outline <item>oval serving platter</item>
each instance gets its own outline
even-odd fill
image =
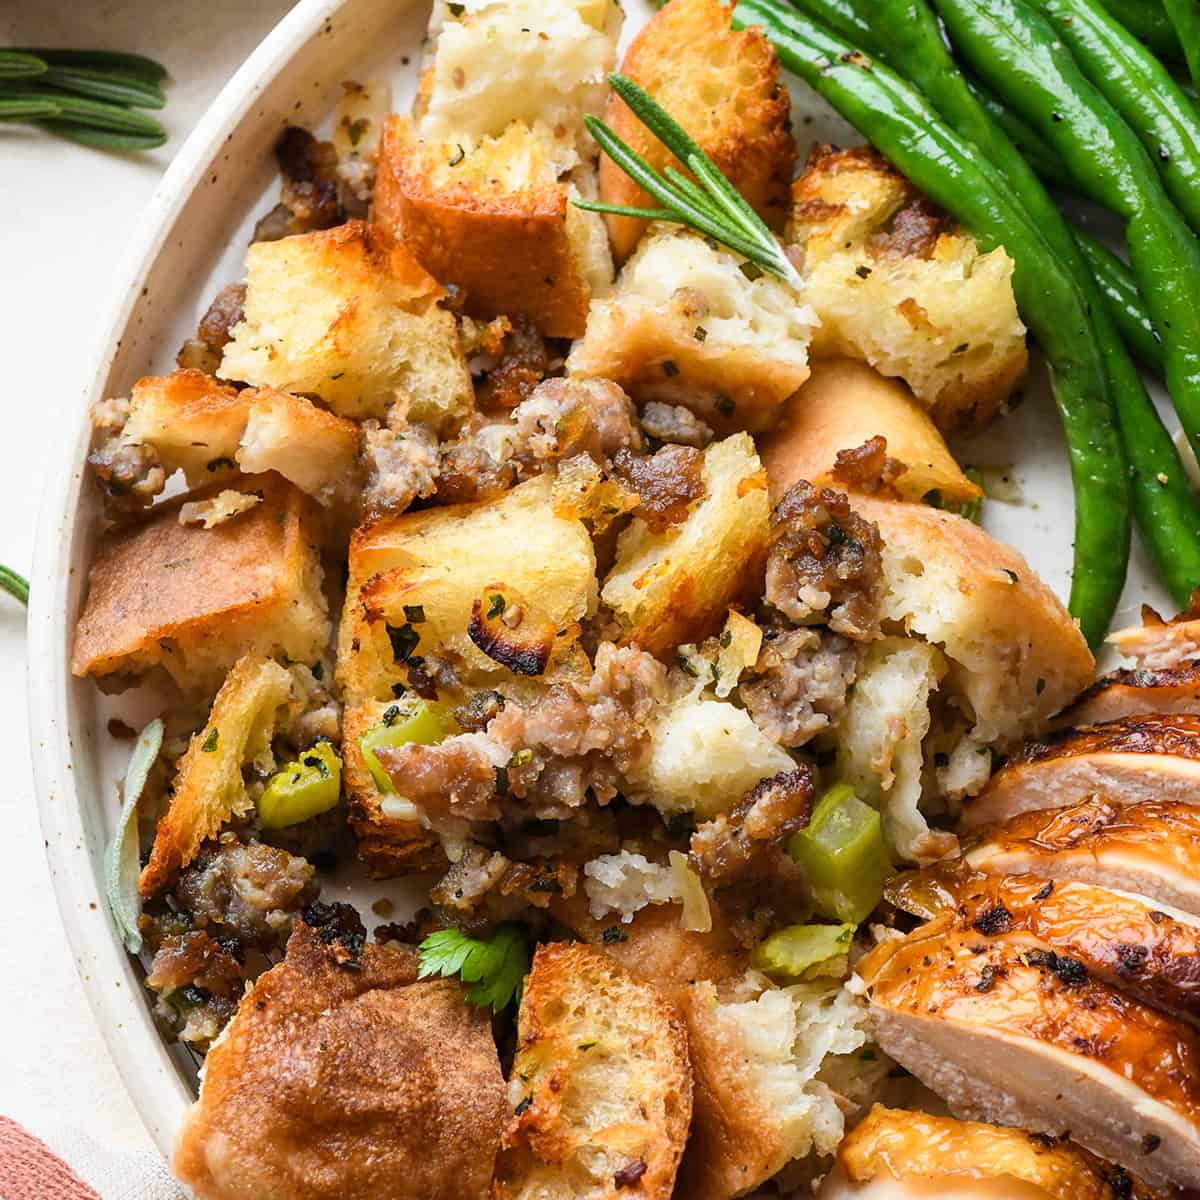
[[[70,644],[100,516],[98,497],[85,478],[84,465],[91,434],[87,409],[103,397],[125,394],[139,376],[167,369],[216,290],[242,275],[242,259],[255,219],[272,206],[278,184],[271,148],[287,123],[316,127],[331,110],[347,78],[389,77],[396,109],[406,109],[414,90],[429,5],[398,0],[301,0],[230,81],[182,147],[153,196],[116,286],[90,387],[72,411],[44,493],[29,619],[29,698],[33,761],[42,828],[60,911],[89,1002],[127,1088],[159,1148],[169,1156],[181,1117],[194,1096],[196,1063],[185,1051],[167,1046],[155,1026],[138,962],[126,954],[106,909],[102,857],[119,813],[117,786],[130,748],[106,731],[112,716],[138,728],[155,713],[154,697],[138,689],[112,698],[69,674]],[[1012,466],[1022,501],[988,504],[984,522],[995,535],[1016,544],[1051,586],[1065,595],[1070,558],[1071,496],[1063,442],[1040,368],[1026,384],[1026,402],[958,454],[962,462]],[[815,139],[850,144],[861,140],[801,85],[793,87],[795,130],[803,151]],[[324,888],[365,908],[382,893],[404,906],[404,883],[368,884],[351,870]],[[1133,615],[1143,600],[1169,607],[1136,548],[1119,620]],[[645,0],[626,4],[624,45],[652,11]]]

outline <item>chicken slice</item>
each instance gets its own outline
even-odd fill
[[[1069,1196],[1073,1200],[1156,1200],[1157,1194],[1122,1168],[1110,1165],[1063,1139],[1051,1139],[1025,1131],[877,1105],[841,1142],[834,1167],[818,1194],[819,1200],[1034,1200],[1054,1200]]]
[[[964,858],[972,869],[998,874],[1030,873],[1045,879],[1071,879],[1135,893],[1200,917],[1200,807],[1186,803],[1155,801],[1124,805],[1097,796],[1063,808],[1022,814],[1005,823],[982,831],[964,850]]]
[[[1094,979],[1057,975],[1049,963],[1032,961],[1023,942],[1008,935],[987,938],[973,930],[956,928],[931,938],[923,929],[898,942],[884,943],[858,967],[867,987],[875,1036],[883,1049],[944,1099],[954,1116],[1017,1125],[1054,1137],[1066,1130],[1083,1146],[1138,1173],[1154,1186],[1188,1185],[1200,1181],[1200,1034]]]
[[[962,827],[972,829],[1026,812],[1070,805],[1097,793],[1127,804],[1149,801],[1177,801],[1200,805],[1200,716],[1188,714],[1132,716],[1103,724],[1071,729],[1025,745],[963,810]]]
[[[1170,620],[1165,620],[1149,606],[1142,605],[1143,624],[1115,631],[1106,640],[1122,655],[1132,659],[1140,667],[1154,670],[1176,666],[1184,660],[1200,655],[1200,615],[1190,607]]]
[[[1175,666],[1154,670],[1142,669],[1120,669],[1103,676],[1082,693],[1078,698],[1061,716],[1060,720],[1064,725],[1082,726],[1149,714],[1200,714],[1200,659],[1190,659]]]
[[[889,884],[889,898],[904,909],[935,918],[925,929],[926,936],[937,939],[951,924],[970,929],[984,936],[1003,934],[1027,947],[1026,959],[1049,967],[1064,983],[1096,978],[1163,1012],[1200,1025],[1200,921],[1178,910],[1165,910],[1146,898],[1072,880],[1044,880],[1032,875],[975,874],[958,862],[903,876]]]

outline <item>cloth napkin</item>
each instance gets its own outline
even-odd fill
[[[10,1118],[0,1115],[0,1200],[185,1200],[185,1195],[171,1177],[164,1161],[153,1151],[118,1152],[107,1149],[77,1130],[37,1126],[37,1135]]]

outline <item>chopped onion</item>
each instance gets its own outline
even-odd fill
[[[712,919],[708,898],[698,875],[690,865],[686,855],[673,849],[668,856],[677,891],[682,904],[681,924],[683,929],[695,932],[709,932],[712,928]]]
[[[105,854],[105,877],[107,898],[115,923],[129,953],[138,953],[143,945],[138,927],[141,905],[138,884],[140,868],[137,810],[150,770],[156,761],[162,746],[164,730],[162,719],[155,719],[142,730],[130,759],[122,788],[122,808],[116,833]]]

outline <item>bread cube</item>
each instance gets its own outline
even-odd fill
[[[788,241],[804,250],[806,295],[821,321],[812,341],[813,355],[844,355],[865,360],[885,375],[903,378],[943,431],[969,431],[984,426],[999,410],[1025,375],[1028,359],[1025,337],[1012,289],[1013,262],[1001,246],[982,255],[973,238],[951,223],[875,152],[865,147],[843,151],[817,146],[804,172],[793,184]]]
[[[852,504],[860,515],[878,525],[883,543],[883,621],[942,648],[952,666],[945,686],[960,694],[962,711],[973,715],[971,735],[975,742],[1006,752],[1026,736],[1046,728],[1049,720],[1091,682],[1095,662],[1073,618],[1018,552],[958,515],[925,506],[858,496]]]
[[[385,628],[409,625],[419,637],[415,650],[418,655],[449,651],[462,657],[468,676],[473,672],[489,677],[504,669],[478,649],[467,635],[473,604],[493,585],[504,585],[530,603],[561,632],[594,610],[596,602],[595,556],[590,537],[582,521],[554,514],[551,478],[543,474],[496,498],[482,503],[440,507],[385,519],[356,531],[351,543],[349,587],[338,666],[347,694],[385,699],[398,676]],[[419,606],[421,618],[415,623],[411,614]]]
[[[731,603],[752,592],[757,594],[769,535],[770,512],[765,476],[750,437],[743,432],[709,446],[704,453],[703,476],[706,494],[695,502],[684,521],[656,534],[638,517],[618,538],[616,562],[605,580],[601,596],[622,625],[623,639],[662,656],[683,643],[698,642],[718,630]]]
[[[442,281],[465,289],[467,310],[479,318],[525,313],[548,336],[575,338],[584,333],[590,297],[606,292],[613,275],[602,219],[570,204],[576,186],[559,180],[553,161],[553,145],[541,132],[520,121],[474,144],[459,133],[443,137],[417,135],[408,119],[393,116],[386,127],[374,199],[374,219],[401,238],[424,267]]]
[[[243,768],[252,764],[268,771],[276,765],[270,748],[278,711],[291,697],[292,679],[288,671],[273,660],[251,652],[239,660],[216,695],[206,727],[194,735],[180,763],[167,810],[159,820],[150,860],[140,876],[139,889],[143,897],[152,897],[195,857],[204,841],[215,836],[232,817],[245,815],[254,806],[243,777]]]
[[[396,399],[407,404],[410,418],[442,426],[465,413],[472,402],[472,390],[453,315],[439,305],[445,290],[394,237],[382,228],[355,220],[334,228],[251,245],[246,254],[247,287],[243,320],[234,327],[217,374],[222,378],[320,396],[336,414],[349,418],[380,417]]]
[[[648,91],[688,132],[771,227],[783,226],[796,152],[790,126],[790,99],[782,83],[775,51],[761,29],[753,27],[738,31],[730,28],[731,7],[716,0],[672,0],[645,24],[626,51],[621,71]],[[617,96],[611,95],[605,117],[616,133],[660,171],[678,162]],[[600,165],[601,197],[608,203],[646,207],[651,199],[615,164],[605,157]],[[615,256],[620,263],[630,255],[645,227],[643,221],[615,216],[607,218]]]
[[[669,1200],[687,1137],[692,1109],[692,1085],[686,1031],[675,1007],[648,983],[640,982],[599,949],[576,943],[553,943],[539,947],[524,988],[518,1021],[518,1045],[510,1078],[510,1101],[518,1115],[505,1133],[493,1183],[493,1200],[619,1200],[626,1195]]]
[[[501,135],[515,122],[538,127],[549,141],[551,161],[555,177],[595,152],[583,126],[584,114],[600,115],[607,93],[607,76],[615,64],[616,39],[621,23],[621,6],[613,0],[474,0],[461,6],[438,1],[432,18],[432,61],[423,83],[419,112],[420,133],[433,141],[462,142],[465,149]]]
[[[846,358],[826,358],[813,362],[811,377],[787,403],[781,425],[758,438],[759,450],[767,474],[772,503],[776,503],[800,479],[846,492],[865,490],[851,472],[835,472],[839,452],[855,450],[877,435],[886,439],[886,455],[906,467],[892,485],[901,498],[918,502],[935,491],[944,503],[959,504],[982,497],[982,490],[961,471],[927,410],[916,402],[907,388],[862,362]]]
[[[605,377],[619,383],[637,402],[657,401],[686,406],[720,434],[742,429],[754,432],[771,426],[785,402],[809,377],[808,349],[816,319],[811,306],[788,285],[768,273],[743,272],[741,258],[690,231],[667,225],[653,229],[623,270],[610,297],[592,301],[585,336],[572,350],[567,366],[572,375]]]
[[[354,423],[320,408],[306,399],[270,388],[243,391],[248,403],[247,421],[235,456],[240,469],[248,473],[275,471],[323,504],[351,501],[355,491],[359,431]]]
[[[209,530],[179,523],[181,505],[209,498],[223,488],[219,484],[156,507],[144,523],[115,530],[101,540],[90,569],[87,596],[77,624],[72,659],[72,672],[118,683],[156,668],[163,668],[185,691],[212,694],[235,662],[245,654],[280,655],[306,664],[319,660],[331,632],[322,584],[318,518],[314,506],[302,493],[274,474],[239,479],[236,489],[261,495],[261,501],[236,518]]]

